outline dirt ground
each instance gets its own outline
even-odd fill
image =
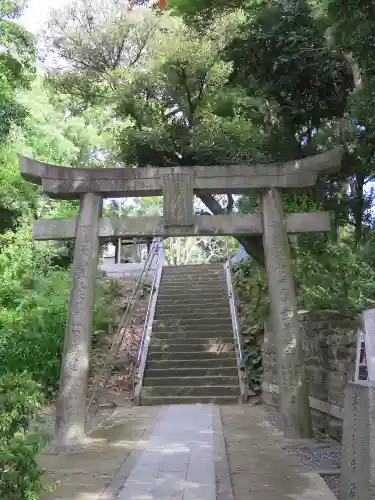
[[[234,498],[236,500],[335,500],[334,496],[321,478],[316,474],[308,474],[297,456],[288,453],[282,448],[289,443],[279,431],[265,421],[266,413],[262,406],[240,405],[236,406],[222,406],[220,409]]]
[[[106,422],[104,426],[92,431],[89,436],[88,443],[83,450],[56,455],[47,453],[39,457],[39,462],[46,471],[45,481],[47,485],[60,481],[59,485],[55,492],[43,494],[40,500],[95,500],[107,498],[100,496],[132,451],[142,452],[145,442],[141,439],[153,430],[155,417],[160,409],[153,407],[135,407],[133,408],[118,408]]]

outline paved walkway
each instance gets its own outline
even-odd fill
[[[149,499],[202,500],[216,500],[216,488],[214,458],[213,419],[213,411],[218,409],[211,406],[188,406],[183,405],[163,408],[160,419],[150,438],[147,448],[143,453],[131,473],[118,497],[119,500]]]
[[[283,447],[288,444],[277,430],[265,423],[265,410],[245,405],[220,407],[212,405],[177,405],[163,408],[134,408],[115,414],[106,427],[92,434],[92,442],[86,450],[58,455],[44,455],[42,462],[49,470],[48,480],[61,479],[61,486],[54,493],[44,496],[43,499],[84,500],[275,500],[335,500],[333,495],[318,474],[307,473],[297,457],[286,452]]]

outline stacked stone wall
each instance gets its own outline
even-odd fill
[[[336,439],[341,439],[344,402],[344,391],[349,381],[353,380],[356,356],[356,343],[359,324],[358,320],[341,315],[334,311],[322,311],[318,312],[300,312],[299,317],[302,327],[304,360],[309,389],[311,411],[314,426],[321,431],[329,434]],[[264,371],[262,384],[264,402],[274,407],[278,407],[278,387],[275,342],[275,329],[270,327],[270,321],[265,328],[264,341],[262,347],[262,354]]]

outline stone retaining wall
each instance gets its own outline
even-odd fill
[[[344,390],[348,382],[353,379],[356,355],[356,346],[357,332],[359,324],[357,319],[342,316],[335,311],[311,312],[299,312],[302,329],[306,372],[310,390],[310,402],[313,421],[314,426],[320,430],[326,432],[336,439],[341,439],[342,431],[342,420],[344,404]],[[262,349],[262,355],[264,371],[262,384],[264,402],[274,407],[278,405],[278,387],[274,335],[269,326],[270,322],[265,328],[265,334]]]

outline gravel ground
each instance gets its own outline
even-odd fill
[[[334,493],[338,500],[340,500],[340,477],[338,476],[322,476],[324,480],[333,493]]]
[[[266,420],[269,424],[273,426],[280,431],[282,431],[282,418],[280,413],[274,412],[273,413],[269,413],[266,418]]]
[[[340,450],[339,446],[324,445],[313,449],[309,447],[300,447],[286,448],[288,452],[295,453],[299,456],[302,461],[307,467],[309,469],[322,468],[327,469],[331,469],[340,468]]]
[[[339,443],[330,442],[317,447],[299,446],[301,447],[284,448],[290,453],[298,455],[304,465],[309,469],[321,468],[332,469],[340,468],[341,448]],[[340,480],[339,476],[323,476],[323,478],[333,493],[339,499]],[[282,416],[278,413],[274,412],[267,415],[266,420],[269,424],[282,431]]]

